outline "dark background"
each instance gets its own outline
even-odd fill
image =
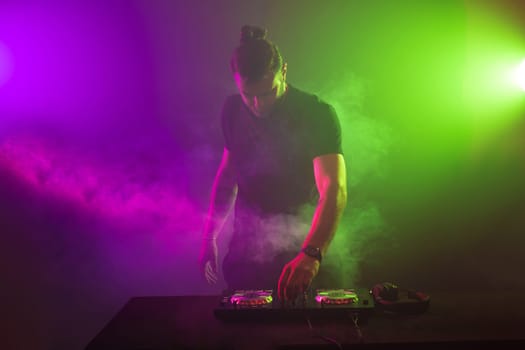
[[[337,106],[343,127],[349,174],[350,200],[341,228],[327,258],[327,266],[342,266],[337,272],[343,286],[369,286],[385,280],[422,290],[525,290],[523,274],[524,188],[523,95],[508,103],[514,107],[486,110],[483,99],[465,100],[464,89],[476,89],[465,77],[469,62],[478,54],[472,47],[496,23],[505,23],[516,37],[524,36],[523,5],[520,1],[501,1],[496,5],[481,1],[331,1],[321,4],[317,1],[134,1],[72,1],[4,1],[0,3],[0,152],[0,278],[1,341],[7,349],[81,349],[103,327],[131,296],[219,294],[225,283],[210,288],[200,278],[196,264],[200,234],[212,181],[223,148],[218,116],[224,97],[236,91],[228,68],[229,56],[237,43],[240,27],[247,23],[265,25],[289,64],[288,81],[303,89],[318,93]],[[496,126],[476,122],[480,110],[490,117],[507,121]],[[525,55],[522,42],[507,40],[510,46]],[[220,246],[225,249],[229,232],[227,227]],[[481,14],[498,19],[487,24]]]

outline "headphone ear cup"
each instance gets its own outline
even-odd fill
[[[418,296],[417,292],[413,290],[408,290],[407,293],[408,298],[411,299],[419,299]]]
[[[428,308],[430,300],[430,297],[426,294],[409,289],[403,289],[392,283],[388,282],[383,282],[385,283],[376,284],[370,291],[374,299],[377,309],[387,312],[402,314],[416,314],[425,312]],[[407,292],[405,297],[399,294],[400,291]]]
[[[380,293],[382,298],[386,300],[394,302],[398,300],[399,298],[399,291],[397,285],[394,284],[389,282],[386,282],[382,284],[383,288]]]
[[[376,304],[383,305],[388,305],[392,303],[397,300],[397,288],[393,288],[394,284],[387,282],[377,284],[372,288],[370,292],[372,295]]]

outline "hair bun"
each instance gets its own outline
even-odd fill
[[[267,29],[255,26],[245,25],[244,25],[241,30],[241,38],[240,40],[241,44],[254,40],[262,40],[266,39],[267,33]]]

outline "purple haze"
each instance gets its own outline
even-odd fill
[[[0,306],[10,323],[8,331],[18,346],[27,341],[26,348],[75,348],[71,343],[86,343],[130,297],[138,295],[166,295],[216,293],[224,286],[208,287],[198,273],[197,262],[200,234],[214,172],[223,151],[218,118],[222,99],[235,88],[229,77],[227,59],[231,48],[221,44],[206,46],[206,54],[190,53],[193,41],[223,34],[186,30],[200,22],[200,9],[184,15],[182,4],[153,4],[148,1],[96,1],[74,2],[52,1],[3,1],[0,6],[0,244],[3,248],[0,261],[3,284],[8,286],[9,304]],[[235,31],[223,36],[235,40],[240,23],[231,23]],[[34,335],[30,340],[18,331],[23,330]],[[224,77],[210,81],[207,77],[220,75]],[[80,337],[72,330],[84,329]],[[210,55],[219,59],[210,63]],[[62,334],[72,334],[70,340]]]

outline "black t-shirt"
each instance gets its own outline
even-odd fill
[[[278,215],[295,215],[307,204],[315,205],[318,198],[313,169],[313,158],[326,154],[342,153],[340,124],[334,109],[314,95],[302,91],[288,84],[288,91],[269,116],[262,118],[253,115],[243,103],[240,95],[232,95],[226,99],[222,113],[222,126],[226,148],[230,153],[237,177],[238,192],[235,208],[234,240],[255,230],[254,217],[263,218]],[[256,235],[266,235],[263,231]]]

